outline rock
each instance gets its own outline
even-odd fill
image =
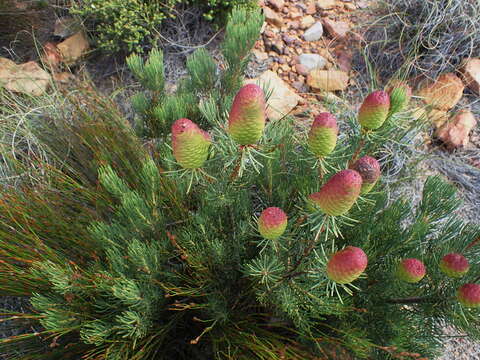
[[[345,5],[344,3],[344,8],[349,11],[353,11],[356,10],[356,6],[354,4],[350,3],[346,3]]]
[[[337,55],[337,59],[336,63],[339,69],[348,73],[351,69],[352,65],[352,55],[350,52],[342,51]]]
[[[321,56],[317,54],[301,54],[299,57],[299,61],[301,65],[305,66],[308,70],[309,71],[315,69],[322,69],[326,66],[327,60]]]
[[[301,29],[305,29],[310,28],[314,23],[315,25],[315,20],[312,15],[308,15],[304,17],[300,20],[300,27]]]
[[[296,72],[300,75],[307,76],[309,72],[309,69],[304,65],[299,63],[295,65]]]
[[[268,50],[274,51],[276,53],[280,55],[283,54],[284,45],[282,41],[283,40],[267,40],[269,41],[264,41],[265,47]]]
[[[448,73],[440,75],[436,81],[423,87],[419,90],[418,95],[423,98],[423,101],[427,104],[439,110],[449,110],[455,106],[461,98],[463,94],[464,86],[461,79],[452,73]]]
[[[53,79],[57,82],[63,83],[67,83],[74,79],[74,75],[69,72],[63,72],[59,73],[54,73],[53,75]]]
[[[307,41],[316,41],[320,39],[322,37],[323,33],[323,27],[321,23],[317,22],[312,26],[303,34],[303,38]]]
[[[247,80],[246,83],[255,83],[262,87],[269,87],[267,88],[273,91],[268,101],[267,116],[270,120],[277,120],[283,117],[292,111],[298,103],[301,97],[291,90],[284,81],[277,76],[273,71],[265,71],[259,78]]]
[[[76,19],[73,18],[68,16],[64,16],[66,17],[62,17],[58,18],[55,22],[54,29],[54,36],[64,39],[80,31],[81,30],[81,26]]]
[[[87,52],[89,48],[89,43],[87,37],[83,31],[78,31],[75,35],[71,36],[62,42],[57,45],[59,52],[62,57],[62,61],[66,64],[69,65],[73,64]]]
[[[317,10],[316,11],[316,6],[315,2],[311,1],[307,3],[305,13],[308,15],[312,15],[316,14]]]
[[[316,3],[317,7],[323,10],[330,9],[331,9],[336,6],[336,1],[334,0],[317,0]]]
[[[252,52],[255,58],[259,61],[264,61],[268,59],[268,54],[262,51],[255,49],[253,49]]]
[[[47,65],[52,68],[55,68],[59,66],[61,62],[62,58],[59,51],[57,47],[54,43],[48,42],[42,47],[44,52],[41,57],[41,62],[45,65]]]
[[[361,9],[364,9],[368,7],[369,5],[368,1],[362,0],[361,0],[357,2],[357,6]]]
[[[285,44],[290,45],[295,41],[295,37],[287,35],[288,34],[284,34],[283,36],[282,34],[282,38],[285,43]]]
[[[324,18],[323,20],[322,18],[323,25],[332,38],[337,39],[341,39],[345,38],[349,30],[349,26],[348,23],[341,21],[334,21],[328,18]]]
[[[12,61],[4,58],[0,58],[0,86],[10,91],[27,94],[34,96],[39,96],[45,93],[51,81],[51,76],[39,66],[36,62],[32,61],[17,65]]]
[[[283,7],[284,9],[285,4],[284,0],[268,0],[269,5],[277,11],[282,11]]]
[[[310,87],[327,91],[331,91],[344,90],[347,88],[349,79],[347,73],[342,71],[336,70],[321,70],[315,69],[310,72],[307,78],[307,83]]]
[[[294,81],[292,84],[292,85],[298,92],[303,93],[307,92],[309,90],[303,81]]]
[[[263,7],[263,13],[265,17],[266,22],[270,24],[278,27],[282,27],[283,25],[283,20],[281,16],[277,13],[271,9],[267,7]]]
[[[474,128],[476,124],[476,120],[473,114],[469,111],[461,111],[450,121],[446,123],[436,132],[436,136],[446,145],[448,149],[454,149],[460,147],[464,147],[468,145],[469,139],[469,135],[470,131]]]
[[[303,15],[302,11],[301,10],[297,8],[294,8],[290,10],[289,9],[288,16],[291,20],[299,20]]]
[[[460,70],[462,73],[464,82],[466,86],[474,92],[480,95],[480,58],[472,58],[465,61]]]

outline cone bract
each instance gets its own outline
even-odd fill
[[[358,278],[364,271],[368,263],[368,259],[363,250],[357,247],[348,246],[342,250],[335,253],[330,259],[327,264],[327,277],[331,280],[341,284],[346,284],[351,282]]]
[[[206,132],[200,129],[195,123],[188,119],[183,118],[177,120],[172,126],[172,140],[173,154],[176,160],[183,168],[189,169],[200,168],[208,157],[208,152],[211,141],[210,135]]]
[[[480,307],[480,284],[468,283],[460,287],[457,292],[457,299],[463,306],[468,307]]]
[[[467,259],[462,255],[458,253],[449,253],[442,258],[439,265],[440,270],[448,276],[453,278],[460,277],[466,274],[469,270],[469,264]]]
[[[308,137],[308,146],[310,151],[317,156],[321,157],[329,155],[334,149],[336,145],[338,133],[338,128],[335,116],[327,112],[323,112],[316,116],[309,132]]]
[[[375,185],[381,174],[380,169],[380,165],[378,161],[374,158],[369,156],[364,156],[358,160],[350,167],[359,173],[362,178],[361,194],[368,193],[373,187]]]
[[[425,266],[424,266],[423,262],[417,259],[413,258],[409,258],[401,261],[398,266],[397,270],[397,274],[400,279],[407,282],[411,283],[415,283],[420,281],[425,276],[426,272]]]
[[[404,110],[408,104],[412,95],[412,90],[408,84],[404,82],[398,82],[389,88],[387,91],[390,97],[390,108],[388,116],[390,116],[396,113]]]
[[[357,199],[360,194],[362,183],[362,179],[359,173],[355,170],[347,169],[348,170],[343,170],[331,177],[322,187],[319,191],[310,195],[309,200],[319,207],[323,212],[329,215],[336,216],[341,215],[349,211]]]
[[[265,124],[265,99],[263,91],[260,87],[254,84],[247,84],[239,90],[234,99],[229,116],[228,132],[233,139],[240,145],[247,145],[256,143],[261,138]]]
[[[390,99],[388,93],[380,90],[370,93],[361,105],[358,116],[358,120],[362,127],[366,129],[373,130],[380,128],[383,124],[387,118],[389,112],[390,106]]]
[[[274,240],[280,237],[284,232],[286,228],[288,220],[286,215],[283,210],[277,207],[269,207],[262,212],[258,220],[258,231],[263,237],[267,239]]]

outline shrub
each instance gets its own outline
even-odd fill
[[[156,0],[75,0],[69,13],[80,17],[90,31],[98,47],[106,51],[115,51],[124,50],[141,52],[146,45],[152,43],[164,19],[175,17],[175,8],[177,4],[192,4],[205,10],[204,16],[210,20],[218,20],[226,18],[226,12],[236,5],[245,5],[251,7],[252,1],[248,0],[219,1],[215,0],[168,0],[164,1]]]
[[[480,2],[473,0],[382,0],[372,10],[374,21],[369,26],[366,35],[369,58],[386,76],[402,68],[412,75],[424,74],[435,78],[442,72],[455,70],[464,58],[480,56]]]
[[[310,132],[289,118],[265,123],[265,105],[268,99],[257,85],[248,85],[240,89],[204,92],[192,120],[178,118],[172,126],[172,135],[156,131],[150,139],[138,136],[110,101],[87,91],[74,93],[67,99],[65,115],[45,117],[31,128],[52,162],[28,156],[28,148],[1,148],[7,166],[22,179],[13,185],[3,184],[0,202],[0,289],[3,295],[31,296],[32,311],[25,313],[3,313],[4,321],[13,321],[38,330],[0,340],[1,353],[20,359],[271,359],[362,358],[385,359],[431,356],[441,342],[445,322],[479,337],[478,285],[473,285],[480,274],[474,240],[480,236],[480,228],[461,222],[453,213],[458,205],[453,186],[433,177],[426,181],[420,203],[414,205],[410,198],[392,201],[379,173],[387,170],[384,161],[380,170],[375,158],[389,159],[391,152],[401,152],[417,123],[403,113],[388,112],[377,96],[367,97],[360,113],[365,122],[375,124],[375,131],[362,128],[356,116],[321,115]],[[448,253],[461,253],[472,265],[463,277],[449,278],[439,267],[440,260]],[[205,89],[232,78],[215,71],[189,83],[193,90]],[[143,65],[137,74],[140,79],[161,82],[160,72]],[[206,60],[194,56],[192,68],[202,68]],[[243,27],[230,29],[230,36],[241,34]],[[232,14],[238,21],[247,15],[241,11]],[[321,147],[321,157],[310,152]],[[19,348],[27,354],[14,357]],[[321,146],[322,137],[330,146]]]

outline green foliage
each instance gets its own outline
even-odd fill
[[[199,104],[206,99],[211,99],[216,105],[215,113],[223,113],[228,110],[230,103],[222,100],[232,98],[243,82],[243,74],[249,58],[249,52],[253,47],[257,38],[263,22],[263,17],[258,11],[252,12],[243,8],[235,8],[230,15],[222,48],[222,53],[225,59],[225,67],[220,67],[203,47],[195,51],[187,60],[187,66],[188,76],[181,81],[175,94],[170,96],[165,96],[164,87],[163,60],[162,53],[154,48],[145,62],[137,53],[127,57],[127,63],[130,69],[145,90],[132,96],[132,105],[138,116],[136,126],[137,131],[140,135],[155,138],[161,137],[170,132],[170,127],[174,121],[182,117],[195,118],[199,116]],[[207,122],[200,119],[199,124],[207,126]]]
[[[249,0],[168,0],[164,1],[156,0],[74,0],[70,10],[71,14],[77,16],[86,24],[99,48],[108,52],[116,52],[121,50],[142,52],[146,44],[152,44],[156,34],[164,20],[175,16],[175,7],[179,4],[190,4],[204,9],[204,17],[209,20],[214,20],[223,24],[228,14],[234,7],[239,6],[249,11],[257,10],[256,2]]]
[[[25,326],[25,333],[0,340],[0,352],[10,359],[156,360],[161,359],[289,359],[348,358],[391,359],[415,353],[430,357],[437,351],[445,323],[480,338],[479,310],[462,307],[455,298],[455,291],[462,283],[479,281],[480,273],[478,240],[480,228],[463,222],[454,214],[459,205],[453,186],[434,176],[426,180],[419,203],[406,199],[392,200],[390,190],[380,181],[372,191],[360,198],[346,216],[328,216],[308,205],[306,198],[324,185],[330,177],[365,154],[382,159],[382,172],[386,176],[394,159],[408,153],[409,139],[418,134],[418,122],[406,113],[394,113],[376,132],[361,130],[356,114],[336,108],[340,132],[334,153],[319,160],[307,149],[307,129],[290,118],[268,122],[258,144],[239,147],[227,132],[228,110],[231,106],[233,82],[221,83],[225,73],[239,71],[246,54],[236,61],[231,57],[226,72],[215,79],[195,77],[195,88],[203,89],[201,101],[194,94],[194,122],[204,124],[212,138],[211,156],[200,169],[182,169],[173,158],[170,133],[151,130],[152,122],[142,123],[156,141],[135,132],[110,100],[84,89],[67,96],[61,111],[29,112],[14,131],[29,130],[36,140],[35,146],[15,146],[16,139],[0,142],[0,149],[9,178],[2,181],[0,196],[0,294],[30,296],[31,308],[24,313],[2,313],[4,320]],[[367,272],[352,284],[340,285],[328,280],[325,269],[330,255],[348,245],[361,247],[368,257]],[[257,217],[268,206],[279,206],[289,217],[285,233],[276,240],[263,239],[257,230]],[[163,91],[159,52],[148,63],[132,57],[129,63],[151,95]],[[462,252],[471,262],[471,271],[462,279],[447,278],[437,266],[445,252]],[[428,274],[417,284],[402,283],[394,275],[399,259],[412,256],[425,262]],[[157,103],[158,111],[172,117],[184,111],[181,96],[188,96],[188,81],[174,97]],[[192,77],[197,68],[214,70],[206,52],[199,52],[189,61]],[[8,111],[0,109],[5,123],[20,106]],[[138,97],[135,105],[141,109],[145,100]],[[36,156],[38,146],[48,158]],[[150,65],[149,79],[144,73]]]

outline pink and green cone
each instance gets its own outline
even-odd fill
[[[363,250],[357,247],[348,246],[345,248],[335,253],[330,259],[327,264],[327,275],[329,279],[337,283],[344,284],[350,283],[359,277],[363,273],[366,268],[369,260]]]
[[[262,212],[258,220],[258,231],[263,237],[267,239],[274,240],[280,237],[284,232],[286,228],[288,219],[287,220],[287,216],[283,210],[277,207],[269,207]]]
[[[344,214],[350,210],[360,194],[362,183],[362,179],[359,173],[355,170],[347,169],[348,170],[343,170],[331,177],[322,187],[319,191],[310,195],[309,200],[319,207],[322,211],[328,215],[336,216]]]
[[[208,156],[208,151],[211,144],[211,138],[209,134],[198,127],[195,123],[188,119],[183,118],[177,120],[172,126],[172,140],[173,154],[177,162],[185,169],[192,169],[201,167],[207,158]]]
[[[398,82],[393,85],[387,89],[387,93],[389,94],[390,98],[390,108],[388,116],[390,116],[396,113],[404,110],[408,104],[411,98],[412,94],[412,90],[408,84],[404,82]]]
[[[323,157],[328,155],[335,149],[339,129],[338,128],[335,116],[327,112],[323,112],[316,116],[309,132],[308,137],[308,146],[310,151],[318,157]]]
[[[448,276],[452,278],[462,277],[464,275],[469,271],[469,263],[467,259],[462,255],[458,253],[449,253],[442,258],[439,265],[440,270]]]
[[[369,130],[374,130],[380,128],[383,124],[387,118],[389,112],[390,106],[390,98],[388,94],[384,91],[379,90],[374,92],[367,96],[360,108],[358,116],[358,120],[362,127]]]
[[[261,138],[265,125],[265,99],[263,91],[260,87],[254,84],[247,84],[241,88],[235,97],[232,106],[229,116],[228,125],[228,131],[231,137],[240,145],[247,145],[254,144]]]
[[[398,278],[404,281],[411,283],[416,283],[423,279],[426,273],[425,267],[422,261],[414,258],[410,258],[402,260],[398,265],[397,272]]]
[[[378,161],[374,158],[369,156],[364,156],[358,160],[350,167],[359,173],[362,178],[361,194],[367,193],[371,190],[378,180],[381,174],[380,169],[380,165]]]
[[[468,283],[460,287],[457,292],[457,299],[463,306],[468,307],[480,307],[480,284]]]

